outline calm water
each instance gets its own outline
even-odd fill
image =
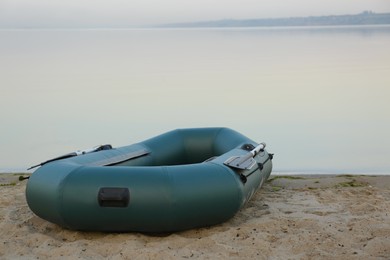
[[[215,126],[227,126],[239,131],[259,142],[266,142],[269,151],[275,153],[275,171],[390,172],[390,27],[351,27],[345,28],[207,29],[85,30],[0,31],[0,169],[19,169],[68,152],[107,143],[118,146],[134,143],[175,128]]]

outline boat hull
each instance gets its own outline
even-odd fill
[[[254,158],[258,164],[251,169],[241,170],[227,166],[223,163],[232,156],[243,155],[247,153],[241,146],[248,144],[257,145],[253,141],[230,129],[224,128],[204,128],[200,129],[183,129],[172,131],[137,144],[56,161],[45,164],[33,173],[27,184],[26,196],[29,207],[37,215],[44,219],[70,229],[97,231],[109,231],[170,232],[213,225],[226,221],[237,213],[269,176],[272,170],[272,156],[264,150]],[[148,150],[147,154],[108,166],[96,166],[96,163],[126,154],[130,154],[140,150]]]

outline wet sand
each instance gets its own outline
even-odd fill
[[[317,176],[272,176],[262,189],[258,191],[247,205],[230,220],[220,225],[170,234],[150,235],[135,233],[115,233],[83,232],[67,230],[41,219],[33,214],[27,206],[24,193],[27,181],[18,181],[18,175],[10,174],[0,174],[0,259],[50,259],[54,258],[79,259],[183,259],[191,258],[212,259],[361,259],[390,259],[390,176],[354,176],[350,175],[338,176],[325,175]]]

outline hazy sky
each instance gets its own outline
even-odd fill
[[[83,27],[116,26],[135,26],[177,22],[186,22],[207,20],[259,18],[319,15],[340,14],[351,14],[358,13],[364,10],[371,10],[375,12],[390,12],[390,0],[233,0],[123,0],[14,0],[0,0],[0,28],[31,27]]]

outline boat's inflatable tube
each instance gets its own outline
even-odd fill
[[[198,129],[178,129],[133,145],[112,149],[110,146],[77,156],[67,156],[46,162],[30,176],[26,190],[26,196],[29,207],[39,217],[67,228],[79,230],[106,231],[170,232],[217,224],[228,220],[243,206],[270,175],[272,167],[272,154],[268,154],[264,148],[241,134],[227,128],[200,128]],[[248,159],[243,157],[249,157],[253,163],[244,163],[244,168],[240,167],[241,161]],[[254,156],[247,156],[252,149]],[[232,166],[232,161],[239,162]],[[257,152],[253,149],[259,147]]]

